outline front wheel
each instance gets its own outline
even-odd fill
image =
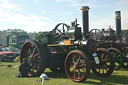
[[[77,82],[84,82],[88,77],[90,73],[90,64],[89,60],[85,54],[81,51],[77,50],[73,50],[75,51],[71,51],[67,56],[65,62],[65,69],[66,73],[71,80]]]
[[[103,49],[98,49],[96,52],[98,59],[99,57],[99,61],[100,63],[99,64],[93,63],[91,66],[92,70],[94,74],[100,77],[106,77],[111,75],[114,70],[115,66],[113,57],[111,56],[110,52],[105,49],[101,48]]]

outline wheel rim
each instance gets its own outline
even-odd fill
[[[114,62],[110,54],[111,53],[109,53],[104,50],[100,50],[96,52],[100,61],[100,64],[92,64],[92,70],[94,73],[95,74],[98,76],[107,76],[111,75],[112,71],[113,73],[114,67]]]
[[[72,53],[71,53],[67,56],[66,61],[66,66],[65,64],[66,68],[65,66],[66,72],[67,74],[70,79],[76,82],[82,82],[87,78],[84,78],[88,75],[86,74],[90,74],[87,72],[90,72],[90,69],[88,69],[89,65],[88,67],[87,62],[84,55],[79,52],[74,52]]]
[[[33,42],[34,43],[30,42],[27,42],[29,43],[26,43],[23,47],[21,51],[21,62],[22,64],[22,60],[23,58],[27,58],[27,59],[31,67],[30,71],[29,71],[28,75],[32,76],[36,74],[39,69],[39,65],[40,57],[38,46]]]
[[[122,53],[117,49],[113,48],[109,48],[111,49],[107,49],[109,50],[111,54],[114,59],[115,63],[115,69],[117,70],[121,67],[122,67],[124,60]]]

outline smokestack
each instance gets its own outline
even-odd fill
[[[115,11],[115,15],[116,25],[116,33],[118,36],[121,32],[121,12],[119,11]]]
[[[81,7],[82,13],[82,18],[83,26],[83,30],[84,38],[87,39],[89,38],[89,33],[88,35],[89,31],[89,23],[88,10],[91,9],[87,6],[83,6]]]

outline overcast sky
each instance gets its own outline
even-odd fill
[[[82,22],[81,18],[82,18],[80,9],[82,5],[83,6],[88,6],[90,7],[89,14],[89,25],[90,30],[96,28],[100,29],[104,28],[107,29],[110,25],[114,30],[115,28],[115,11],[121,11],[122,21],[122,29],[128,29],[128,0],[0,0],[0,30],[15,29],[21,29],[30,32],[32,32],[37,31],[35,32],[42,31],[49,31],[53,29],[58,23],[65,23],[69,25],[70,25],[70,22],[75,20],[76,17],[78,20],[78,24],[79,22],[81,27],[82,26]]]

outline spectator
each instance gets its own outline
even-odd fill
[[[28,74],[28,73],[30,70],[30,66],[27,60],[25,59],[27,58],[23,58],[23,61],[20,66],[19,69],[21,76],[22,77],[29,77]]]

